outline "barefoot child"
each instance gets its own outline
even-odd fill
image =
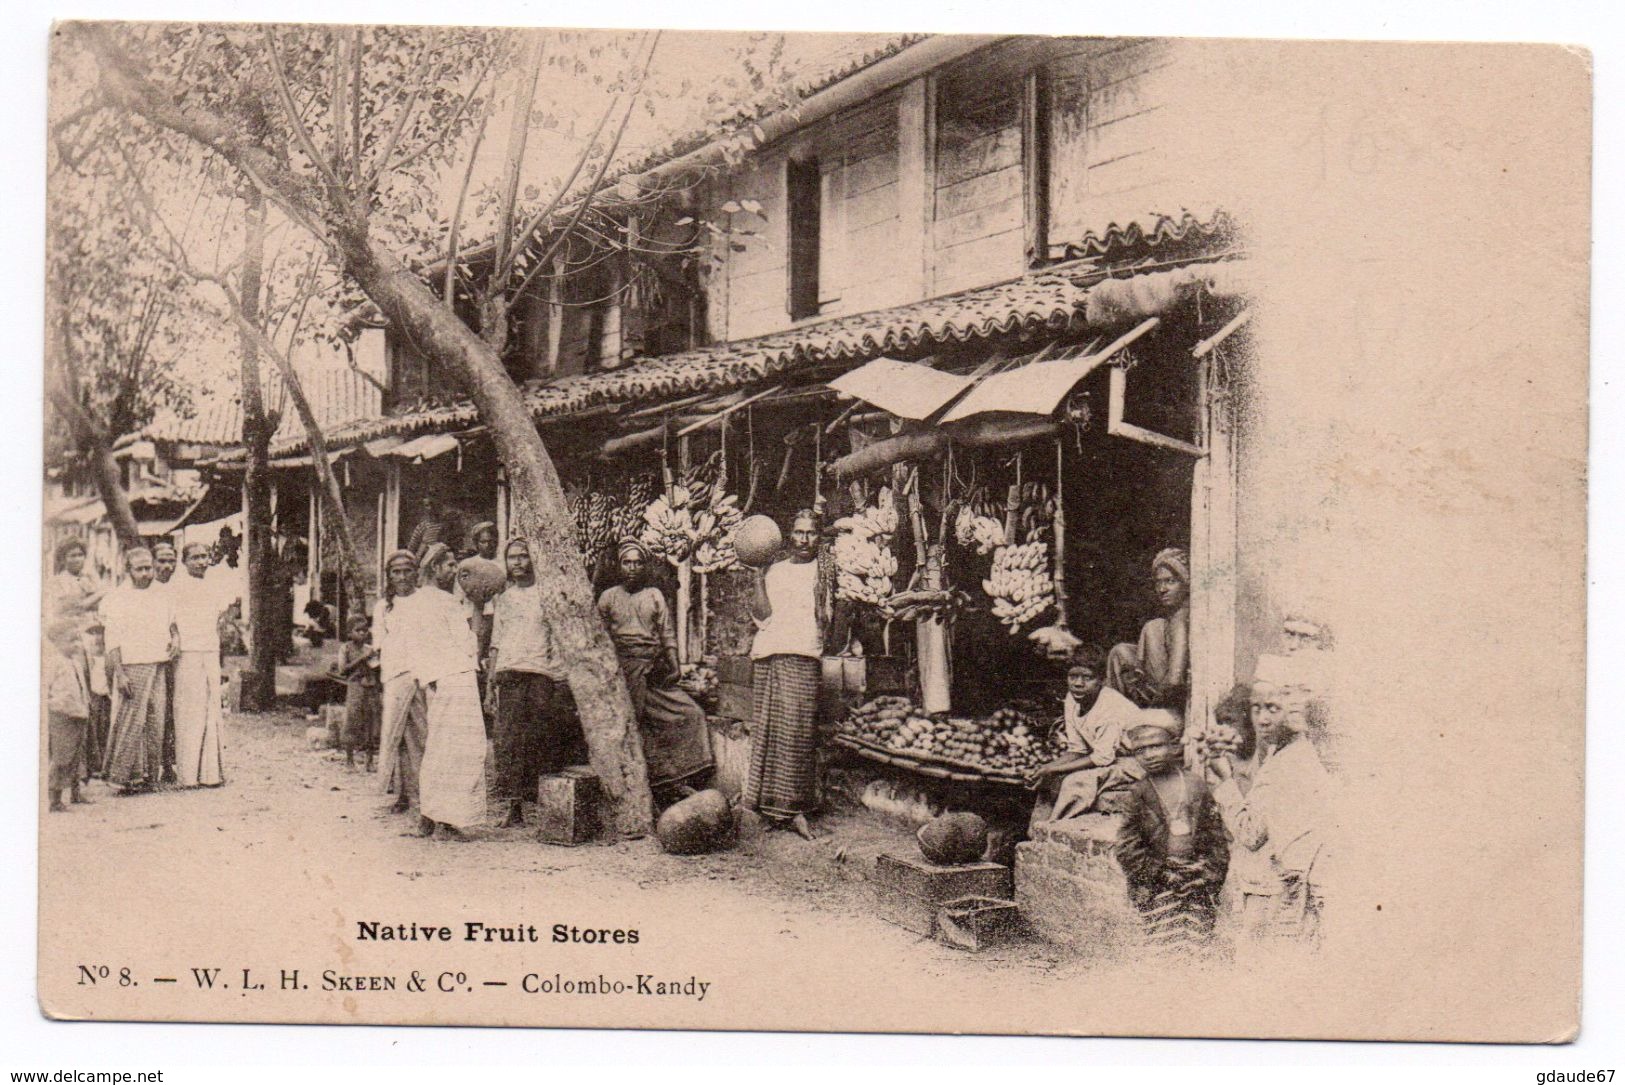
[[[355,614],[348,622],[342,662],[334,676],[346,684],[345,714],[341,738],[346,752],[347,765],[354,767],[356,750],[365,750],[366,770],[373,771],[373,759],[379,740],[381,713],[381,688],[378,653],[371,644],[369,618],[363,614]]]
[[[57,619],[47,630],[48,647],[45,667],[47,690],[50,812],[60,812],[67,809],[63,800],[65,791],[76,804],[83,801],[80,791],[79,765],[88,726],[89,700],[85,674],[76,661],[79,638],[79,626],[73,619]]]

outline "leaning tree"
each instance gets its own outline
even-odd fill
[[[501,353],[506,306],[552,269],[530,242],[544,238],[544,252],[580,226],[614,172],[615,155],[638,107],[653,113],[648,79],[654,36],[401,28],[250,27],[64,24],[57,30],[57,63],[69,52],[95,63],[97,101],[84,107],[112,109],[131,124],[182,136],[236,170],[262,195],[273,212],[313,239],[346,282],[373,304],[390,326],[468,394],[491,433],[508,474],[515,531],[530,539],[545,613],[572,662],[570,681],[591,755],[623,834],[646,832],[652,811],[642,750],[616,656],[597,615],[557,472]],[[544,74],[601,95],[601,106],[587,109],[576,147],[548,164],[548,186],[520,186],[520,173],[538,160],[528,144],[536,131],[575,127],[569,111],[535,89]],[[471,327],[450,304],[467,263],[460,258],[458,236],[473,225],[496,237],[495,251],[472,288],[485,318]],[[468,208],[472,159],[487,130],[508,121],[503,167]],[[763,84],[763,71],[744,62],[735,81],[717,81],[710,97]],[[446,179],[462,173],[447,214]],[[426,282],[438,266],[445,277],[439,293]],[[760,50],[775,58],[778,48],[764,38]]]

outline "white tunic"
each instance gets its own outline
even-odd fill
[[[816,608],[817,561],[797,562],[786,560],[771,565],[763,579],[772,615],[764,621],[759,621],[751,652],[753,658],[760,659],[775,655],[787,654],[821,658],[822,644],[818,628]]]
[[[181,651],[219,651],[219,616],[236,596],[226,578],[209,575],[199,578],[182,570],[164,588],[174,609]]]
[[[167,589],[159,588],[155,583],[145,589],[138,589],[129,583],[112,590],[102,601],[100,608],[105,631],[105,644],[108,654],[119,649],[123,664],[163,663],[169,660],[170,631],[175,619],[172,597]]]

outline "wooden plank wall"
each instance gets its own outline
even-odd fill
[[[1174,62],[1173,43],[1154,40],[1077,40],[1076,51],[1053,58],[1049,65],[1052,108],[1050,115],[1050,240],[1058,244],[1156,213],[1177,216],[1181,206],[1171,201],[1171,190],[1177,183],[1169,156],[1169,103],[1159,100],[1156,74]]]
[[[766,150],[741,168],[710,204],[714,222],[731,222],[736,232],[725,253],[725,272],[712,275],[708,295],[711,328],[726,328],[726,338],[732,340],[767,334],[791,327],[787,303],[788,208],[786,204],[785,169],[788,157],[818,160],[821,179],[819,278],[820,318],[897,304],[917,296],[917,274],[912,290],[906,276],[899,282],[897,94],[890,94],[818,126],[782,147]],[[745,211],[728,216],[719,209],[726,201],[754,200],[762,206],[761,217]],[[743,229],[760,231],[753,236],[737,233]]]
[[[1022,121],[1023,84],[1019,78],[1008,78],[988,68],[989,57],[978,56],[970,63],[939,78],[936,107],[936,140],[933,233],[933,294],[950,293],[1021,274],[1024,269],[1024,191]]]
[[[713,328],[726,328],[726,339],[732,340],[770,333],[788,327],[786,265],[788,248],[786,231],[788,219],[785,195],[785,150],[781,148],[765,152],[743,165],[709,212],[713,222],[740,230],[756,230],[758,234],[735,236],[732,246],[725,246],[726,324],[711,323]],[[729,215],[719,209],[729,199],[735,201],[754,200],[763,207],[760,216],[747,211]]]
[[[820,317],[884,307],[910,300],[907,278],[901,274],[902,254],[899,250],[898,96],[891,93],[856,111],[839,117],[818,135],[816,149],[823,179],[822,218],[820,237]]]

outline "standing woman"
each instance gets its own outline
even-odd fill
[[[105,592],[85,570],[87,551],[85,543],[78,538],[70,537],[59,543],[54,553],[53,574],[47,581],[45,587],[45,624],[50,625],[56,618],[77,619],[83,628],[91,624],[93,614]]]
[[[417,559],[410,550],[396,550],[386,559],[384,595],[374,608],[372,623],[374,642],[378,649],[382,693],[380,757],[380,779],[384,791],[398,794],[392,811],[406,813],[418,796],[418,777],[427,736],[427,714],[425,697],[413,672],[410,651],[414,638],[411,628],[417,600],[413,597],[418,585]]]
[[[423,597],[414,620],[413,669],[426,694],[428,731],[420,776],[420,834],[443,840],[467,840],[465,830],[480,825],[485,819],[487,798],[486,741],[481,702],[476,681],[477,650],[470,603],[453,595],[458,565],[455,554],[443,542],[428,546],[421,564]]]
[[[816,768],[818,688],[821,674],[822,628],[819,600],[818,528],[815,513],[804,510],[796,515],[789,535],[789,555],[764,571],[755,569],[750,606],[758,628],[753,644],[753,721],[751,759],[742,804],[755,811],[771,826],[792,828],[808,841],[814,837],[806,816],[820,809]]]
[[[184,573],[170,581],[168,591],[174,610],[180,650],[174,666],[175,771],[181,787],[217,787],[224,783],[222,744],[223,715],[220,692],[220,654],[219,617],[229,604],[224,579],[208,577],[209,550],[199,542],[186,545],[183,556]]]

